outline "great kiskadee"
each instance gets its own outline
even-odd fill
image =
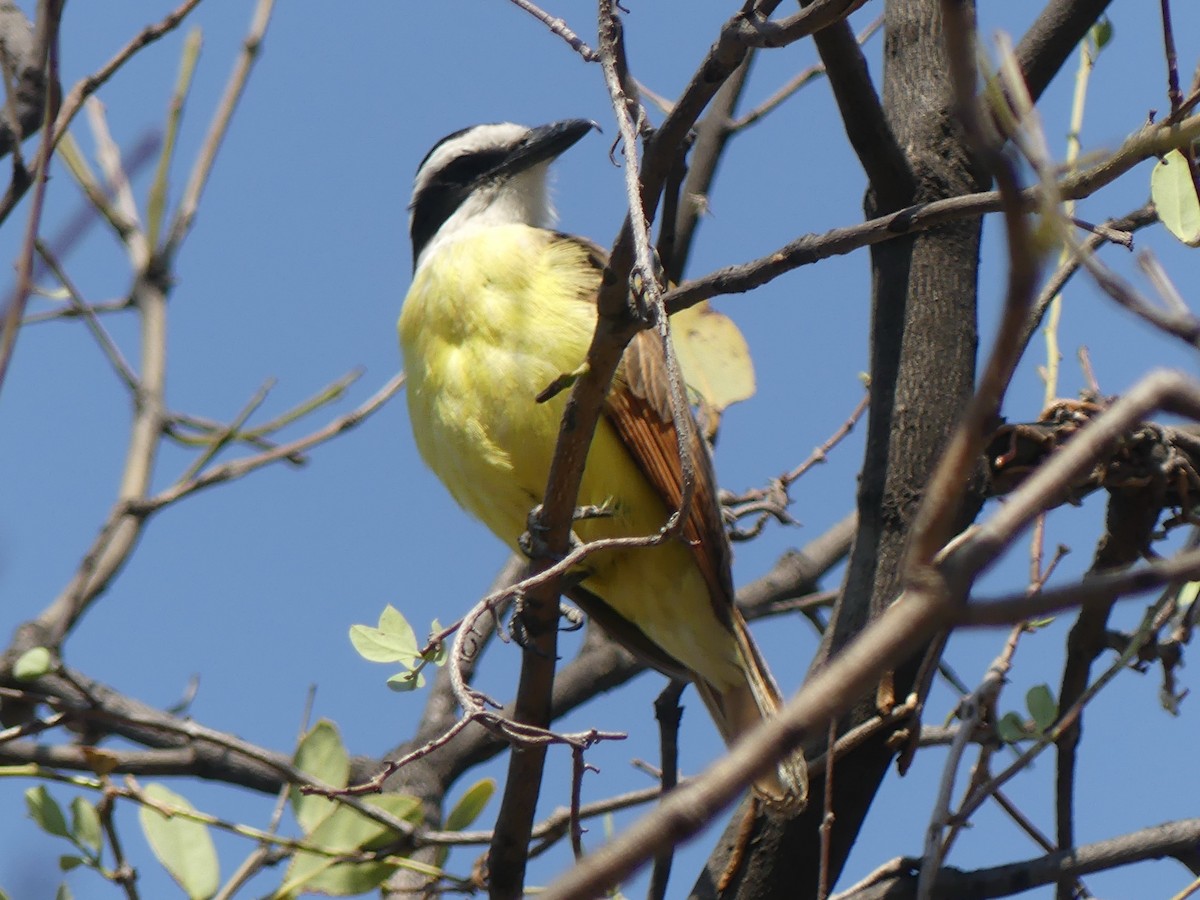
[[[558,378],[582,366],[596,323],[595,299],[605,263],[604,251],[589,241],[553,230],[547,182],[549,164],[595,126],[586,120],[568,120],[533,129],[509,123],[479,125],[447,136],[429,152],[417,170],[409,212],[415,273],[398,322],[407,375],[408,408],[418,451],[460,504],[515,550],[545,489],[566,395],[541,403],[534,399]],[[780,707],[779,692],[735,605],[728,548],[708,450],[698,438],[691,450],[698,477],[682,538],[651,547],[599,552],[587,558],[569,595],[605,629],[662,672],[694,683],[727,743]],[[681,499],[682,477],[661,346],[656,335],[644,331],[630,343],[612,386],[588,456],[577,505],[602,508],[604,515],[578,520],[574,530],[578,540],[657,534]],[[757,793],[774,806],[794,810],[804,803],[806,783],[802,757],[796,756],[754,785]]]

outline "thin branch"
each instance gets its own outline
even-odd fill
[[[1016,53],[1023,79],[1033,99],[1039,98],[1088,31],[1101,16],[1112,0],[1050,0],[1017,45]]]
[[[767,574],[739,590],[739,606],[748,619],[759,618],[769,614],[771,604],[810,593],[829,571],[844,560],[854,536],[856,518],[851,514],[800,550],[787,552]],[[553,702],[554,718],[560,718],[601,693],[618,687],[646,669],[647,665],[597,628],[589,630],[580,653],[556,675]],[[469,768],[495,756],[504,745],[483,728],[466,731],[446,752],[441,764],[448,773],[447,782],[459,777]]]
[[[599,54],[585,43],[567,24],[562,18],[551,15],[527,0],[509,0],[517,6],[532,15],[548,28],[554,34],[560,37],[587,62],[594,62],[599,60]]]
[[[1022,347],[1026,347],[1041,323],[1052,302],[1082,265],[1079,256],[1092,253],[1110,242],[1104,234],[1095,232],[1082,242],[1077,253],[1071,255],[1055,270],[1042,287],[1033,305],[1033,309],[1021,340]],[[1153,203],[1148,203],[1120,218],[1111,219],[1104,223],[1104,227],[1132,233],[1159,221]]]
[[[208,443],[212,435],[221,432],[225,427],[225,423],[205,417],[187,413],[169,413],[164,428],[164,435],[185,447],[195,447]],[[271,450],[278,446],[276,442],[260,437],[263,430],[261,425],[252,432],[244,432],[237,436],[237,440],[259,450]],[[303,454],[297,453],[285,458],[287,462],[297,467],[305,465],[310,461]],[[185,429],[195,434],[185,433]]]
[[[729,534],[732,540],[744,540],[758,536],[771,516],[787,524],[796,524],[787,512],[787,507],[790,503],[788,491],[791,485],[815,466],[826,461],[830,452],[849,435],[868,408],[871,395],[866,391],[853,411],[825,442],[813,450],[810,456],[793,469],[772,480],[766,488],[753,490],[737,496],[722,496],[721,501],[728,519],[734,522],[756,512],[760,514],[749,529],[738,528]]]
[[[64,310],[82,318],[91,333],[120,380],[124,383],[132,396],[136,396],[140,388],[137,376],[111,337],[98,319],[95,306],[87,304],[55,255],[40,239],[36,245],[37,251],[46,265],[54,275],[67,293],[70,304],[69,310]],[[27,325],[33,317],[26,317]]]
[[[919,204],[854,225],[802,236],[761,258],[744,264],[722,268],[667,292],[663,299],[671,314],[714,296],[750,291],[795,268],[934,227],[945,223],[1001,210],[1003,205],[999,191],[968,194]],[[1200,138],[1200,119],[1199,115],[1189,117],[1174,128],[1154,125],[1146,126],[1130,138],[1111,156],[1092,166],[1061,178],[1056,185],[1061,199],[1082,199],[1109,184],[1143,161]],[[1045,203],[1040,186],[1031,186],[1019,192],[1020,208],[1026,212],[1041,209]]]
[[[1002,652],[991,664],[978,688],[960,702],[957,713],[961,723],[948,753],[931,819],[926,831],[925,848],[917,890],[917,900],[930,900],[936,875],[949,851],[951,838],[943,842],[942,831],[950,821],[950,807],[957,770],[970,738],[986,716],[994,710],[997,698],[1005,682],[1019,638],[1026,628],[1021,623],[1012,630]]]
[[[758,106],[729,123],[728,128],[733,131],[739,131],[750,127],[769,114],[789,99],[810,82],[826,74],[826,65],[822,62],[808,67],[802,70]],[[879,15],[855,37],[856,41],[862,47],[883,25],[883,16]]]
[[[872,80],[860,41],[854,34],[846,20],[814,33],[814,41],[825,68],[847,137],[869,182],[868,209],[872,211],[891,211],[911,203],[917,190],[917,184],[906,150],[898,139]]]
[[[43,210],[47,183],[47,172],[54,132],[48,125],[55,112],[56,94],[52,89],[45,92],[41,145],[35,164],[33,180],[34,192],[22,246],[18,259],[16,285],[2,308],[3,319],[0,323],[0,388],[2,388],[12,357],[28,299],[32,290],[35,247]],[[48,51],[47,72],[49,83],[58,84],[58,37],[63,1],[39,3],[39,28],[45,28]]]
[[[399,373],[361,406],[311,434],[257,455],[215,466],[190,481],[177,484],[152,497],[138,498],[135,490],[133,498],[118,500],[96,539],[83,558],[73,579],[54,601],[35,620],[37,630],[45,633],[33,642],[54,644],[66,634],[90,604],[104,589],[131,552],[141,528],[149,515],[197,491],[240,478],[270,463],[290,458],[357,426],[379,408],[404,385],[404,373]],[[131,446],[127,468],[135,472],[145,472],[147,484],[150,466],[144,462],[148,450],[136,443]],[[143,371],[143,391],[148,375]]]
[[[137,871],[126,860],[121,840],[114,821],[114,811],[116,800],[119,795],[117,791],[105,790],[100,801],[96,806],[97,814],[113,854],[115,867],[109,878],[120,886],[125,893],[127,900],[138,900],[139,895],[136,889]]]
[[[237,435],[250,417],[259,409],[276,382],[272,377],[266,381],[247,402],[228,425],[215,433],[199,455],[189,464],[178,480],[182,483],[193,481],[216,456],[223,449],[233,443]]]
[[[1145,861],[1172,857],[1184,860],[1194,853],[1196,844],[1200,841],[1200,819],[1186,819],[1146,828],[1118,837],[1000,866],[972,871],[944,869],[939,872],[933,886],[935,897],[1003,897],[1023,894],[1037,887],[1054,883],[1061,878],[1106,871]],[[901,859],[887,864],[866,881],[836,896],[831,900],[878,900],[911,896],[915,860]]]
[[[1168,89],[1167,94],[1172,116],[1179,111],[1183,101],[1178,72],[1177,55],[1174,34],[1171,21],[1170,0],[1160,0],[1160,5],[1164,45],[1164,50],[1168,79]]]
[[[199,206],[200,199],[235,110],[243,94],[251,71],[259,53],[274,6],[274,0],[258,0],[242,49],[196,160],[162,251],[162,256],[169,264],[188,234]]]
[[[53,148],[67,133],[67,128],[83,106],[85,100],[103,85],[139,51],[176,28],[197,5],[201,0],[186,0],[158,23],[146,27],[115,54],[107,63],[94,73],[80,80],[65,97],[57,112],[51,132],[51,144],[47,152],[40,151],[34,161],[34,168],[43,166]],[[0,203],[0,225],[4,222],[29,187],[29,182],[12,183]]]
[[[41,312],[27,314],[22,325],[30,325],[60,319],[70,319],[82,317],[88,313],[94,316],[128,310],[131,306],[129,298],[95,303],[88,305],[86,313],[70,305],[57,309],[46,310]]]
[[[661,794],[665,795],[676,788],[679,782],[678,763],[678,737],[683,711],[679,701],[686,684],[672,679],[655,700],[655,716],[659,724],[661,771],[660,776]],[[648,900],[665,900],[673,861],[673,848],[669,848],[655,857]]]
[[[818,830],[819,834],[821,863],[818,877],[817,900],[827,900],[829,895],[831,871],[831,847],[832,833],[835,817],[833,797],[834,791],[834,774],[836,757],[837,719],[833,718],[829,723],[826,745],[822,820]]]
[[[259,454],[215,466],[189,480],[177,484],[145,500],[129,504],[131,512],[139,516],[145,516],[196,492],[230,481],[237,480],[266,465],[293,457],[359,426],[397,393],[405,384],[405,374],[401,372],[394,376],[363,404],[308,435]]]
[[[579,817],[584,820],[651,803],[660,797],[660,787],[653,786],[582,805],[579,810]],[[565,807],[561,807],[532,829],[531,838],[539,843],[539,853],[551,846],[567,834],[571,818],[571,811]],[[422,832],[417,840],[418,844],[453,846],[483,845],[491,842],[494,832],[489,830],[456,832],[436,831]]]
[[[730,121],[745,89],[753,56],[748,55],[717,92],[705,117],[697,123],[686,175],[679,189],[677,209],[673,212],[669,203],[664,204],[658,251],[664,266],[668,283],[682,281],[698,225],[709,209],[708,197],[718,167],[734,131]]]

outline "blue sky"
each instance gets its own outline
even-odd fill
[[[277,379],[261,418],[280,413],[356,366],[366,371],[343,402],[309,420],[310,429],[363,401],[401,367],[393,326],[411,273],[406,209],[412,174],[429,145],[448,132],[476,122],[594,118],[605,128],[572,149],[556,167],[560,226],[608,244],[622,220],[624,175],[607,154],[616,133],[600,73],[512,4],[493,2],[281,2],[179,265],[171,303],[168,400],[171,408],[230,420],[267,379]],[[481,595],[505,557],[504,547],[457,509],[415,454],[401,397],[360,428],[314,453],[305,469],[272,468],[187,500],[152,521],[133,560],[72,636],[64,654],[71,665],[146,702],[170,706],[200,676],[192,714],[202,723],[281,750],[295,740],[309,686],[317,686],[314,714],[336,719],[352,753],[378,754],[412,730],[422,699],[388,692],[385,669],[359,660],[345,634],[392,602],[418,625],[452,620]],[[65,583],[112,504],[127,435],[129,400],[81,325],[57,322],[24,329],[0,402],[0,468],[9,475],[0,532],[0,627],[7,632],[45,606]],[[861,394],[869,298],[867,255],[861,252],[796,271],[753,295],[719,302],[746,333],[758,371],[759,394],[726,417],[716,461],[723,486],[744,490],[796,465],[846,418]],[[836,118],[827,85],[818,81],[733,143],[692,256],[691,275],[764,254],[797,236],[858,221],[864,182]],[[1157,675],[1127,674],[1093,706],[1085,731],[1078,839],[1087,842],[1196,812],[1195,793],[1176,783],[1191,760],[1187,700],[1177,721],[1157,707]],[[199,26],[205,39],[174,168],[176,200],[249,23],[250,3],[207,0],[181,29],[142,53],[101,92],[115,140],[127,149],[161,124],[187,30]],[[1098,61],[1083,133],[1085,151],[1111,149],[1167,101],[1157,21],[1140,3],[1113,3],[1114,41]],[[1064,396],[1083,386],[1073,351],[1086,343],[1105,392],[1119,392],[1159,364],[1195,370],[1194,359],[1079,281],[1069,289],[1064,317]],[[733,5],[704,2],[628,3],[629,58],[634,74],[664,97],[676,96]],[[735,576],[742,584],[765,572],[781,552],[815,537],[852,508],[862,431],[792,490],[799,529],[771,526],[760,540],[738,546]],[[944,757],[931,750],[904,780],[889,776],[843,880],[845,886],[895,854],[918,854]],[[630,741],[596,748],[585,801],[647,784],[629,759],[654,756],[655,727],[649,704],[662,680],[646,674],[633,687],[595,702],[566,724],[628,729]],[[142,26],[170,10],[162,0],[128,0],[120,4],[68,4],[63,32],[64,85],[94,70]],[[36,832],[20,815],[22,783],[0,782],[0,885],[15,897],[51,896],[49,872],[65,846]],[[97,223],[66,262],[88,300],[119,298],[128,288],[128,264],[112,234]],[[1037,855],[1038,849],[986,807],[948,862],[968,869]],[[1065,621],[1023,641],[1003,707],[1020,709],[1028,686],[1057,679]],[[787,619],[756,630],[781,685],[797,686],[817,643],[808,623]],[[1085,569],[1103,518],[1099,498],[1055,517],[1048,541],[1072,545],[1061,579]],[[1190,881],[1182,867],[1161,863],[1087,881],[1106,896],[1168,895]],[[273,800],[201,784],[175,784],[198,806],[227,817],[265,823]],[[816,58],[810,43],[759,58],[746,100],[753,105]],[[1149,163],[1079,208],[1094,222],[1139,206],[1149,193]],[[720,752],[720,743],[695,697],[687,695],[682,768],[694,773]],[[1136,238],[1157,253],[1186,299],[1200,288],[1195,258],[1158,228]],[[956,635],[948,658],[972,685],[1002,647],[1003,633]],[[1003,295],[1000,229],[988,224],[981,289],[981,318],[988,335]],[[1024,810],[1050,832],[1050,756],[1010,787]],[[58,167],[49,187],[44,233],[54,235],[82,202],[69,174]],[[1015,383],[1005,412],[1014,420],[1035,418],[1041,404],[1037,348]],[[172,895],[127,810],[122,822],[146,897]],[[1074,57],[1042,105],[1048,140],[1062,153]],[[1200,9],[1176,3],[1176,29],[1185,84],[1195,59]],[[482,669],[488,692],[508,697],[518,655],[497,646]],[[553,753],[544,795],[546,812],[567,800],[569,758]],[[1027,565],[1020,547],[982,585],[995,590],[1021,585]],[[550,7],[585,37],[595,32],[592,4],[565,0]],[[1024,27],[1026,4],[984,11],[984,33]],[[709,845],[702,839],[680,854],[673,894],[684,892]],[[166,488],[191,459],[170,447],[161,457],[155,485]],[[136,360],[135,322],[127,314],[107,321],[117,341]],[[569,863],[566,848],[536,862],[530,881],[543,883]],[[15,259],[25,207],[0,234],[0,254]],[[105,896],[88,872],[68,876],[77,896]],[[251,847],[221,838],[226,876]],[[931,703],[930,722],[950,711],[950,695],[940,690]],[[82,116],[73,131],[88,154],[95,146]],[[1131,601],[1116,616],[1128,628],[1141,612]],[[1106,258],[1131,273],[1129,254],[1109,249]],[[861,28],[881,6],[873,2],[855,16]],[[465,873],[474,857],[463,852],[450,865]],[[586,842],[597,847],[604,827],[595,821]],[[144,203],[149,171],[134,180]],[[879,78],[878,38],[869,56]]]

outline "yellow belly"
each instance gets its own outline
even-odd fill
[[[542,499],[566,396],[539,405],[534,398],[561,374],[576,370],[585,358],[595,324],[594,306],[578,298],[593,292],[599,279],[583,248],[568,242],[549,242],[545,231],[520,225],[492,227],[440,248],[416,275],[400,316],[399,331],[408,375],[407,398],[416,443],[423,458],[462,505],[515,550],[530,511]],[[743,682],[735,638],[713,613],[708,589],[686,545],[672,541],[660,547],[598,553],[587,559],[585,585],[675,658],[720,689]],[[612,515],[577,523],[576,534],[583,542],[603,537],[653,534],[664,525],[669,512],[608,422],[601,419],[591,448],[578,499],[579,505],[607,505]]]

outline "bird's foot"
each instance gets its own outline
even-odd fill
[[[509,632],[513,642],[519,646],[522,650],[542,655],[548,658],[548,654],[543,653],[532,640],[521,611],[519,603],[509,624]],[[560,631],[567,632],[578,631],[585,623],[585,618],[582,611],[566,603],[559,601],[559,617],[565,624],[560,625]]]
[[[569,545],[566,554],[559,554],[551,551],[544,539],[548,529],[542,520],[543,506],[540,504],[531,510],[527,518],[526,531],[519,536],[517,542],[522,553],[531,560],[546,560],[557,563],[580,547],[581,543],[577,536],[572,533],[569,537]],[[573,521],[612,517],[616,514],[615,507],[609,501],[599,505],[587,505],[574,509]]]
[[[606,518],[610,518],[616,516],[616,510],[615,505],[611,499],[599,505],[586,505],[578,507],[574,510],[573,517],[573,521],[582,521],[591,519]]]

